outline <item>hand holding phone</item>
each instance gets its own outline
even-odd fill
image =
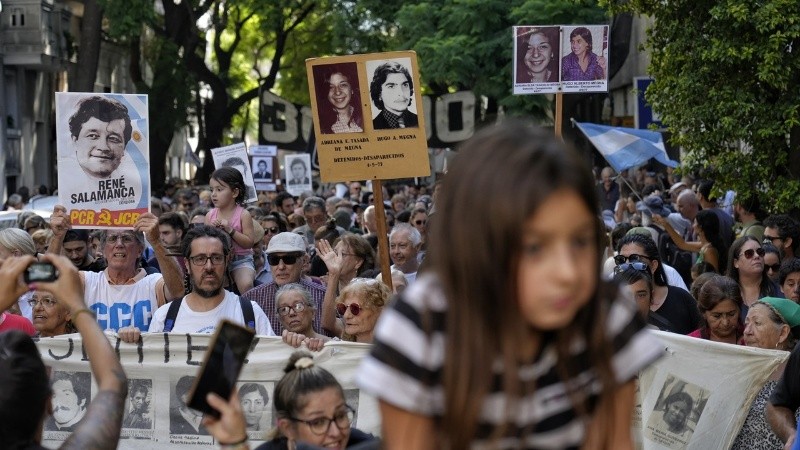
[[[228,320],[222,320],[218,325],[209,347],[205,355],[203,364],[189,393],[188,406],[216,418],[220,418],[220,412],[207,403],[207,394],[213,392],[226,400],[230,399],[252,342],[255,336],[255,331],[237,324]]]

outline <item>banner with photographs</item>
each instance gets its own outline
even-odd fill
[[[639,448],[646,450],[680,449],[713,450],[726,450],[730,448],[747,416],[751,404],[774,370],[788,358],[789,352],[725,344],[671,333],[655,331],[665,346],[665,356],[639,374],[639,387],[633,426],[640,444]]]
[[[253,174],[246,146],[243,142],[227,146],[211,149],[214,165],[216,169],[224,167],[232,167],[238,170],[243,176],[246,189],[245,198],[245,203],[252,203],[257,201],[257,193],[254,185]]]
[[[186,407],[183,401],[202,363],[211,335],[170,334],[145,334],[139,345],[121,343],[116,337],[108,335],[128,376],[129,390],[125,405],[119,449],[171,449],[216,448],[217,444],[200,422],[201,414]],[[54,413],[45,424],[42,444],[53,449],[67,439],[85,413],[90,400],[97,392],[80,336],[75,334],[39,340],[37,344],[45,364],[52,368]],[[239,396],[244,408],[251,448],[258,446],[275,422],[273,395],[274,386],[282,376],[284,367],[294,349],[275,337],[257,337],[238,381]],[[360,361],[371,348],[364,344],[338,342],[329,344],[320,352],[314,353],[315,363],[330,371],[343,386],[347,403],[357,411],[354,427],[378,435],[380,423],[376,399],[358,390],[353,381]]]
[[[409,51],[393,52],[309,59],[306,63],[320,168],[322,182],[334,182],[358,179],[391,179],[430,176],[427,148],[425,120],[422,108],[416,53]]]
[[[58,92],[56,96],[56,129],[59,202],[66,207],[72,227],[78,229],[131,229],[141,213],[149,212],[150,206],[148,99],[146,95],[128,94],[73,93]]]
[[[608,92],[608,59],[609,25],[589,25],[547,26],[518,26],[512,27],[514,43],[513,68],[513,94],[575,93]]]

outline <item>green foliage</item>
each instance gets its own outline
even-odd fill
[[[153,6],[153,0],[127,0],[123,1],[113,0],[98,0],[98,2],[103,8],[106,21],[105,24],[110,37],[116,39],[123,39],[133,36],[140,36],[143,29],[142,25],[151,23],[156,20],[156,16]]]
[[[672,143],[681,146],[685,152],[682,170],[694,171],[703,170],[717,180],[716,190],[733,189],[742,194],[756,193],[771,211],[788,211],[799,206],[797,196],[800,191],[800,134],[798,130],[800,119],[800,4],[795,0],[767,0],[756,2],[748,0],[680,0],[667,2],[651,0],[601,0],[602,4],[614,12],[631,12],[651,16],[656,20],[648,33],[646,48],[651,54],[650,74],[656,79],[646,93],[647,98],[672,132]]]

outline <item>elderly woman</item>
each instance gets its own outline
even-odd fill
[[[388,302],[391,292],[385,284],[378,280],[361,278],[355,278],[344,288],[334,302],[330,287],[326,291],[323,307],[323,328],[332,331],[335,336],[341,336],[342,340],[366,343],[372,343],[374,328],[382,309]]]
[[[731,246],[729,252],[726,275],[736,281],[740,287],[744,304],[748,308],[755,302],[764,297],[781,295],[778,287],[769,279],[764,270],[764,259],[765,253],[759,240],[753,236],[745,235],[735,240]]]
[[[329,338],[313,331],[313,323],[316,307],[307,288],[297,283],[291,283],[281,286],[276,293],[276,308],[279,319],[284,329],[282,336],[284,342],[296,348],[302,345],[313,351],[319,351]]]
[[[35,245],[31,235],[21,229],[13,228],[7,228],[0,231],[0,261],[12,256],[17,257],[25,255],[35,256],[37,254]],[[26,293],[18,298],[17,306],[22,316],[30,321],[32,318],[32,310],[27,302],[30,298],[30,293]]]
[[[32,321],[39,337],[52,337],[76,332],[71,320],[71,316],[69,308],[64,303],[57,300],[51,293],[43,291],[34,291],[27,302],[32,310]]]
[[[716,275],[703,284],[698,295],[698,306],[701,316],[700,328],[692,332],[689,336],[720,342],[732,344],[739,344],[743,334],[744,328],[740,319],[740,312],[742,308],[742,299],[738,284],[728,277]]]
[[[796,342],[797,328],[800,324],[800,305],[789,300],[772,297],[765,297],[751,305],[745,320],[744,340],[747,346],[776,350],[791,350]],[[784,448],[782,441],[774,434],[765,419],[765,406],[785,368],[785,363],[775,369],[751,405],[746,419],[731,449],[736,450],[752,449],[767,450],[780,450]]]

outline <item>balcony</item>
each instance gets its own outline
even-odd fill
[[[68,37],[70,13],[63,5],[52,0],[4,0],[2,13],[0,13],[0,53],[4,54],[4,66],[22,66],[32,69],[49,71],[56,70],[66,62],[68,57]]]

